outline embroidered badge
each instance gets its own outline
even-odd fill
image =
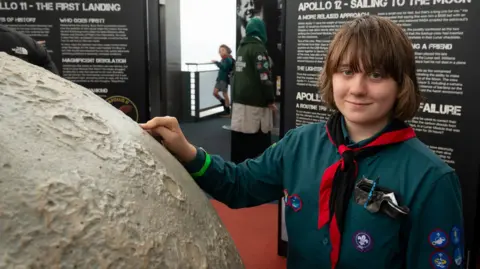
[[[458,247],[457,247],[454,252],[454,256],[453,257],[454,261],[457,266],[461,266],[463,262],[463,255],[461,249]]]
[[[453,226],[452,231],[451,229],[450,237],[453,245],[459,245],[461,241],[461,229],[457,226]]]
[[[367,252],[371,250],[373,246],[373,239],[367,232],[361,231],[355,233],[352,239],[353,241],[353,243],[356,249],[361,252]]]
[[[290,196],[289,195],[287,190],[284,190],[284,196],[283,198],[285,205],[291,208],[296,212],[298,212],[302,207],[303,206],[301,198],[296,194],[294,194]]]
[[[435,229],[437,230],[432,231],[429,236],[429,243],[435,248],[442,248],[446,247],[448,243],[448,239],[447,235],[444,231],[440,229]]]
[[[443,252],[434,252],[431,256],[431,262],[432,268],[437,269],[447,269],[450,267],[451,261],[447,254]]]
[[[290,197],[290,204],[293,209],[295,212],[299,211],[302,207],[302,202],[299,196],[295,194]]]

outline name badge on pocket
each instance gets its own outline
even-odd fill
[[[373,213],[381,212],[394,219],[400,218],[409,214],[409,208],[405,206],[400,205],[394,192],[378,185],[377,181],[370,180],[364,176],[355,186],[354,194],[354,198],[356,203],[362,206],[370,212]]]

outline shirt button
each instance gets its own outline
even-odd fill
[[[329,241],[328,238],[324,238],[323,240],[323,244],[326,245],[327,245]]]

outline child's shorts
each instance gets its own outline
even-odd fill
[[[228,86],[226,82],[224,81],[218,81],[217,83],[216,81],[215,88],[218,89],[219,91],[226,92],[227,92],[228,88]]]

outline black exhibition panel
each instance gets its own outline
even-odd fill
[[[318,93],[317,82],[328,46],[336,30],[345,22],[355,17],[368,14],[377,15],[389,18],[403,27],[410,38],[416,54],[417,74],[425,100],[415,118],[409,122],[415,130],[418,137],[456,171],[460,178],[463,195],[465,226],[465,257],[470,269],[475,267],[476,253],[475,226],[480,162],[478,137],[480,132],[476,126],[480,119],[479,107],[480,93],[477,89],[478,65],[480,58],[476,48],[480,45],[480,2],[472,0],[348,0],[314,1],[288,0],[284,9],[285,23],[284,43],[285,47],[285,81],[282,109],[282,135],[291,129],[302,125],[327,119],[329,114]],[[283,204],[280,200],[278,252],[285,257],[288,242],[283,217]]]
[[[45,45],[58,68],[62,77],[85,87],[100,96],[139,123],[149,119],[149,95],[148,91],[149,83],[148,73],[147,10],[147,1],[112,0],[96,1],[64,1],[53,0],[49,1],[0,1],[0,23],[24,33]]]

